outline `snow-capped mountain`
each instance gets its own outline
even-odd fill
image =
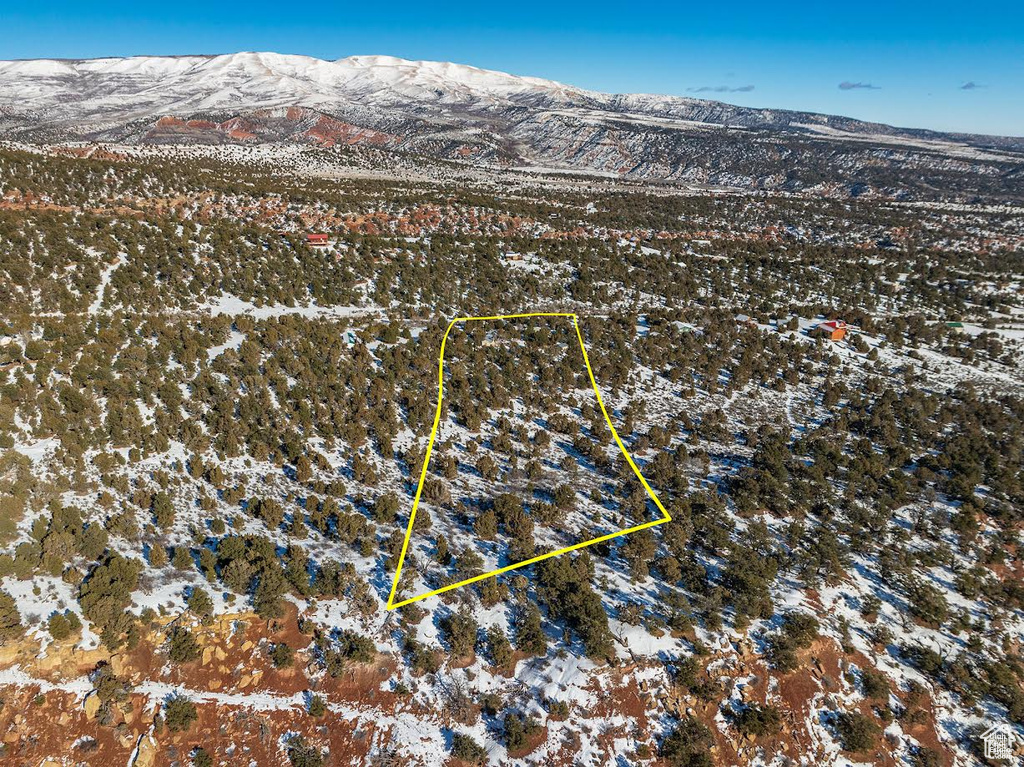
[[[538,78],[517,76],[453,63],[413,61],[384,56],[355,56],[334,61],[273,53],[238,53],[229,55],[0,62],[0,134],[22,140],[102,140],[135,143],[306,141],[327,145],[370,143],[420,154],[487,164],[546,167],[618,174],[626,177],[774,188],[805,188],[811,180],[848,188],[922,188],[942,184],[942,179],[920,177],[953,169],[982,177],[984,184],[968,185],[975,191],[1004,196],[1018,183],[1024,140],[907,130],[821,114],[740,107],[707,100],[668,96],[604,94]],[[899,173],[912,165],[915,173],[904,178]],[[885,179],[878,168],[897,174]]]
[[[77,120],[95,110],[106,114],[145,113],[157,103],[156,112],[287,106],[336,108],[340,105],[393,106],[412,104],[475,105],[493,106],[512,103],[519,97],[549,97],[553,103],[583,97],[585,92],[553,82],[499,73],[456,64],[436,62],[413,62],[386,56],[356,56],[331,62],[304,56],[269,53],[242,53],[218,56],[142,57],[81,60],[35,60],[0,62],[0,92],[6,104],[19,102],[27,109],[52,109],[54,101],[74,100],[65,104],[67,116]]]

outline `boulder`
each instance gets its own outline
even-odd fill
[[[110,664],[111,670],[115,676],[121,677],[125,675],[127,670],[127,660],[125,655],[121,654],[117,654],[110,657]]]
[[[152,767],[155,762],[157,754],[157,744],[149,733],[140,736],[135,753],[135,757],[128,767]]]
[[[87,719],[94,719],[98,711],[101,706],[101,702],[97,694],[94,690],[87,695],[84,701],[84,709]]]

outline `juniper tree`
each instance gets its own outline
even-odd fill
[[[6,590],[0,590],[0,643],[9,641],[20,637],[24,631],[19,612],[14,599]]]
[[[548,640],[542,626],[542,619],[540,611],[536,604],[530,601],[521,612],[516,623],[516,647],[529,655],[542,656],[546,654]]]
[[[198,712],[194,703],[187,697],[181,694],[175,694],[167,700],[164,709],[164,720],[168,728],[174,732],[180,732],[187,731],[198,718]]]

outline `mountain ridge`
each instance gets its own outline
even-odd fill
[[[389,146],[429,157],[462,160],[480,164],[609,172],[633,179],[690,183],[724,183],[744,188],[807,188],[813,180],[886,190],[887,194],[944,185],[940,177],[951,171],[983,178],[966,185],[975,194],[1017,197],[1024,139],[901,128],[840,116],[801,111],[746,107],[684,96],[603,93],[536,77],[527,77],[450,62],[412,61],[390,56],[360,55],[332,61],[294,54],[244,52],[229,54],[0,61],[0,137],[34,141],[108,141],[130,143],[213,143],[297,141],[338,145],[335,140],[276,119],[264,125],[262,111],[300,108],[343,127],[352,144],[382,134],[398,137]],[[183,121],[172,133],[159,128],[164,117]],[[234,120],[249,125],[242,131],[217,127]],[[884,179],[872,167],[880,164],[897,175]],[[907,168],[917,169],[904,183]],[[922,167],[932,177],[920,179]]]
[[[168,61],[175,62],[190,60],[196,63],[221,61],[239,62],[252,57],[263,63],[266,56],[281,61],[304,61],[311,65],[352,65],[356,68],[380,67],[423,70],[433,72],[470,72],[489,77],[516,81],[534,86],[575,93],[581,96],[603,97],[623,102],[633,99],[658,100],[688,104],[716,106],[748,112],[767,114],[806,115],[855,123],[873,128],[917,134],[978,138],[1024,140],[1024,136],[936,130],[924,127],[899,126],[845,115],[838,115],[802,109],[787,109],[768,107],[747,107],[720,100],[651,92],[613,92],[585,88],[542,77],[516,74],[462,63],[421,59],[415,60],[382,54],[362,54],[334,59],[323,59],[302,54],[284,54],[267,51],[242,51],[231,53],[149,55],[143,54],[121,57],[11,59],[0,61],[0,74],[24,64],[97,64],[101,62],[123,63]]]

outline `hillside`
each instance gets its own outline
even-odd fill
[[[669,96],[597,93],[550,81],[441,62],[415,62],[384,56],[356,56],[334,61],[271,53],[239,53],[225,55],[79,60],[0,61],[0,135],[20,141],[106,141],[159,144],[245,144],[295,142],[334,147],[368,145],[395,152],[489,168],[542,168],[693,186],[796,191],[845,196],[871,194],[907,199],[1024,200],[1021,174],[1023,139],[908,130],[829,115],[734,106],[714,101]]]
[[[29,144],[0,148],[0,712],[0,759],[15,765],[483,765],[984,765],[979,734],[995,723],[1024,736],[1024,547],[1024,216],[1012,206],[638,187],[618,178],[483,172],[363,145],[349,150],[297,142],[247,145]],[[574,312],[608,416],[673,521],[390,610],[386,607],[435,413],[441,340],[451,318],[527,311]],[[406,598],[657,515],[608,431],[570,326],[531,317],[453,331],[444,369],[445,404],[398,592]],[[202,66],[212,58],[123,64],[127,80]],[[519,98],[518,84],[460,72],[457,78],[500,99]],[[80,64],[38,65],[48,79]],[[541,83],[559,98],[591,98]]]

